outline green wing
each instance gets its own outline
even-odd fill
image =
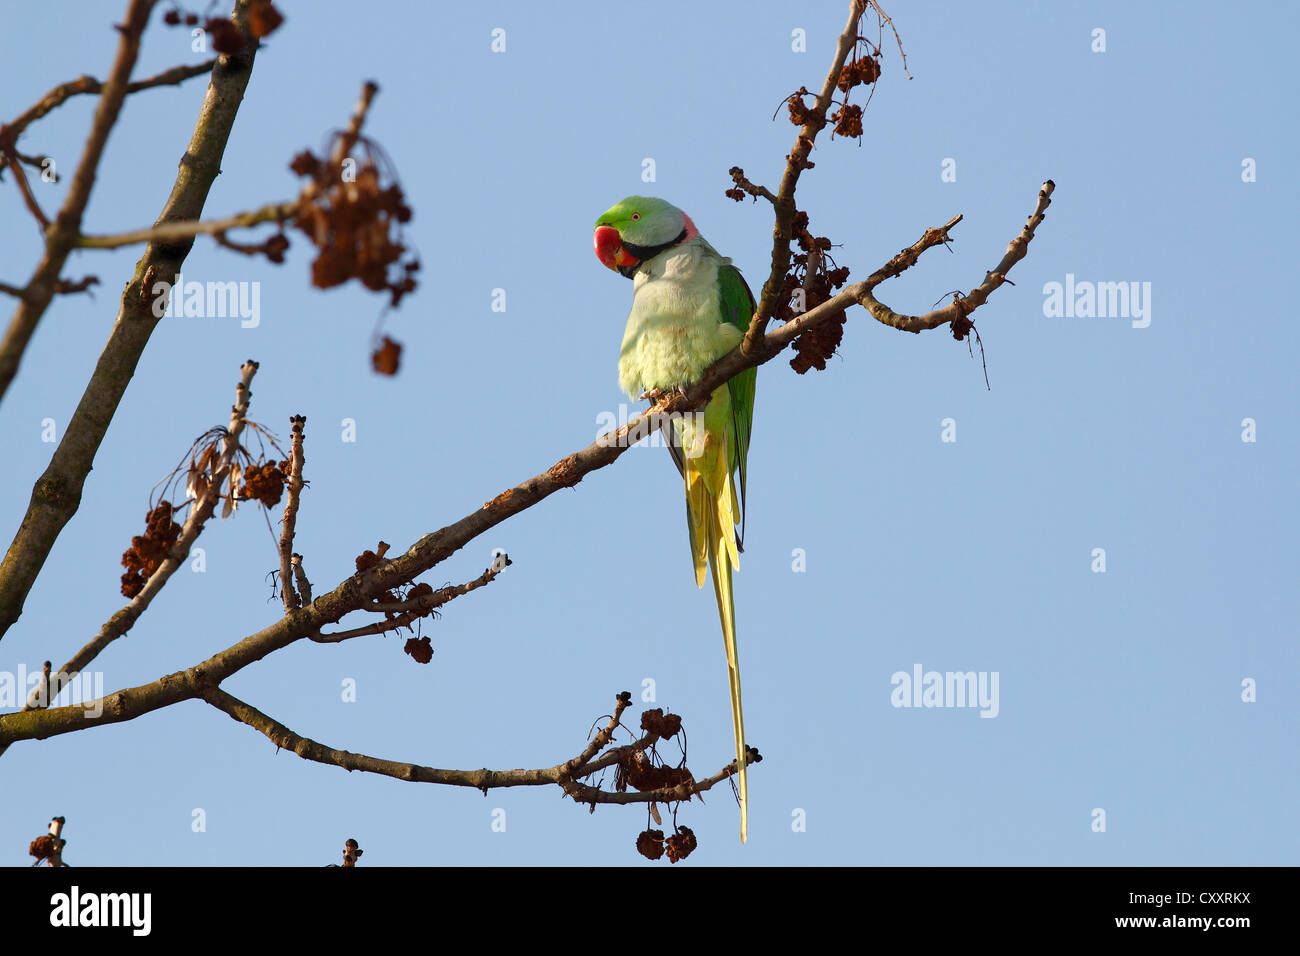
[[[737,544],[743,552],[744,522],[746,513],[747,458],[752,427],[757,368],[750,368],[735,375],[727,383],[732,412],[734,441],[729,449],[729,470],[739,478],[741,513],[741,529]],[[728,262],[719,267],[718,276],[719,294],[723,321],[729,322],[744,332],[748,327],[756,307],[752,293],[740,272]]]

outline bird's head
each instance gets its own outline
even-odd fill
[[[631,279],[641,263],[650,260],[663,251],[698,235],[698,231],[689,217],[682,211],[665,200],[653,197],[629,196],[609,209],[596,221],[593,238],[593,244],[596,256],[606,266]]]

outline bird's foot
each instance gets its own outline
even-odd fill
[[[654,388],[643,391],[639,397],[640,400],[648,400],[653,403],[667,397],[676,396],[685,398],[687,393],[687,387],[684,385],[678,385],[666,390],[658,388]]]

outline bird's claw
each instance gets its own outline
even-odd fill
[[[658,388],[647,389],[641,393],[638,400],[648,400],[653,403],[655,403],[662,399],[674,396],[678,397],[685,398],[687,394],[687,389],[685,385],[678,385],[666,390]]]

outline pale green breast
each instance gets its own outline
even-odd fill
[[[695,238],[654,258],[634,277],[634,300],[625,331],[619,363],[619,386],[634,398],[647,389],[669,389],[694,382],[712,362],[735,347],[743,336],[740,330],[722,320],[718,284],[718,267],[724,260],[701,238]]]

